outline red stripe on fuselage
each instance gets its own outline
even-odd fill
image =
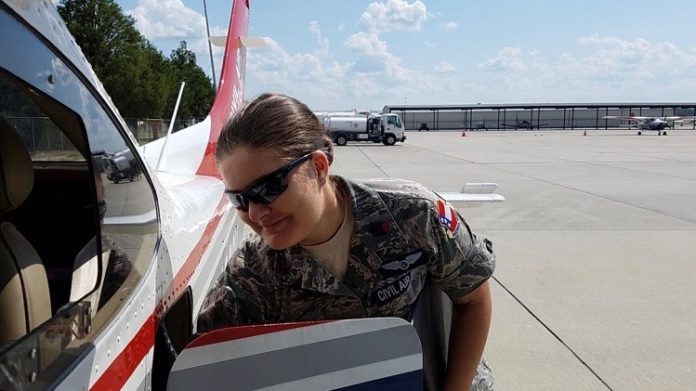
[[[287,323],[277,324],[253,325],[232,327],[218,330],[214,330],[203,335],[193,341],[186,346],[187,349],[197,347],[228,341],[251,337],[266,334],[310,326],[325,323],[330,321],[308,321],[304,322]]]
[[[201,237],[192,250],[187,259],[177,273],[166,293],[161,299],[155,310],[155,315],[161,318],[168,308],[172,305],[188,286],[191,278],[199,265],[203,255],[207,249],[214,233],[223,215],[223,209],[228,203],[227,197],[223,195],[216,208],[215,213],[212,218],[208,223]]]
[[[136,335],[112,362],[91,388],[93,390],[118,390],[122,389],[126,382],[150,350],[154,344],[155,336],[155,315],[151,314]]]
[[[112,362],[91,388],[91,390],[118,390],[122,388],[140,363],[154,345],[156,335],[155,328],[161,318],[172,303],[176,302],[177,298],[183,293],[209,245],[214,232],[217,228],[223,214],[223,209],[228,203],[227,198],[223,195],[216,209],[214,216],[207,225],[202,236],[194,247],[186,261],[176,275],[166,293],[160,300],[154,311],[140,328],[135,336]]]

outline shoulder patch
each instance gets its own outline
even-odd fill
[[[436,205],[440,222],[446,229],[448,233],[453,236],[456,235],[459,229],[460,225],[459,219],[457,214],[453,207],[451,206],[443,200],[438,198],[436,201]]]

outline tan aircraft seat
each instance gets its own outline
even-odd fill
[[[85,245],[77,255],[74,263],[70,297],[71,302],[77,301],[82,299],[90,303],[90,308],[91,316],[93,319],[99,307],[100,302],[110,254],[110,250],[104,249],[100,259],[97,248],[97,240],[95,236]],[[89,293],[89,297],[83,298]]]
[[[7,213],[21,205],[31,193],[34,177],[31,159],[14,128],[4,118],[0,117],[0,346],[18,339],[51,317],[50,296],[46,272],[39,256],[27,239],[9,222],[2,221]]]

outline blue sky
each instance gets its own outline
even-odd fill
[[[696,9],[696,1],[581,1],[569,2],[542,0],[524,2],[495,0],[441,1],[384,0],[380,1],[282,0],[251,0],[250,35],[265,37],[266,47],[249,49],[246,79],[246,97],[252,97],[264,91],[282,92],[304,100],[313,110],[379,109],[388,104],[456,104],[477,103],[694,101],[696,94],[696,30],[693,26]],[[203,0],[117,0],[123,9],[134,17],[141,32],[167,55],[184,39],[197,54],[199,64],[210,74],[203,13]],[[207,0],[212,35],[223,35],[227,30],[231,0]],[[216,50],[216,63],[220,62],[221,50]]]

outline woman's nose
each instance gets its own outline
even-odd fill
[[[266,205],[260,204],[261,203],[250,202],[248,209],[248,215],[251,221],[255,222],[259,222],[270,212],[270,208]]]

